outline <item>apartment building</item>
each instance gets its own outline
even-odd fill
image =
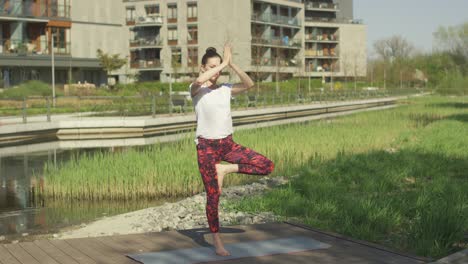
[[[40,80],[51,83],[52,75],[52,56],[55,68],[55,83],[62,84],[71,82],[88,82],[98,85],[106,83],[106,76],[96,57],[96,52],[99,48],[107,53],[128,55],[128,48],[123,42],[128,38],[124,23],[125,12],[122,1],[107,0],[0,0],[0,87],[9,87],[30,80]]]
[[[142,81],[151,80],[169,81],[169,77],[183,79],[197,74],[200,61],[207,47],[215,46],[221,54],[224,41],[230,41],[234,48],[234,61],[256,80],[271,80],[296,76],[328,77],[361,76],[366,75],[366,26],[353,19],[353,5],[352,0],[335,1],[331,0],[202,0],[168,0],[164,1],[134,0],[124,0],[126,12],[126,24],[130,33],[129,44],[131,69],[138,72]],[[234,76],[225,76],[226,79]]]
[[[144,0],[0,0],[0,87],[8,87],[29,80],[36,79],[51,83],[52,52],[54,54],[55,82],[61,84],[72,82],[87,82],[99,85],[107,83],[106,75],[96,57],[97,48],[107,53],[128,57],[128,64],[112,74],[121,82],[130,82],[126,77],[137,76],[139,81],[159,80],[164,81],[189,79],[198,74],[200,61],[206,49],[213,45],[221,54],[223,45],[227,40],[233,44],[233,60],[255,80],[272,80],[297,76],[327,77],[364,76],[366,72],[366,26],[353,18],[353,0]],[[225,73],[224,79],[234,81],[235,77]]]

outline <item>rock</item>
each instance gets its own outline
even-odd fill
[[[14,240],[13,239],[12,244],[18,244],[19,242],[19,240]]]
[[[22,236],[25,237],[29,235],[29,233],[22,233]]]
[[[2,235],[1,237],[0,235],[0,241],[2,241],[6,240],[6,237]]]
[[[102,225],[102,229],[97,229],[95,223],[91,224],[80,224],[81,229],[61,233],[60,237],[65,238],[68,236],[76,237],[97,236],[104,233],[109,234],[117,230],[120,234],[125,234],[137,232],[156,232],[167,231],[177,229],[208,228],[205,209],[206,203],[206,193],[203,192],[174,203],[166,202],[162,205],[116,216],[102,219],[100,225]],[[228,205],[230,201],[250,196],[259,195],[271,187],[286,183],[290,180],[285,177],[263,177],[258,182],[243,186],[224,187],[219,210],[219,215],[221,224],[249,224],[275,221],[276,216],[270,212],[263,212],[256,214],[232,211]],[[120,220],[126,223],[119,227],[113,224],[115,220]],[[60,236],[54,233],[54,239]]]

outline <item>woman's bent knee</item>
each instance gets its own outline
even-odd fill
[[[270,160],[269,159],[266,165],[267,165],[266,171],[267,169],[267,174],[271,174],[273,171],[275,166],[273,162]]]

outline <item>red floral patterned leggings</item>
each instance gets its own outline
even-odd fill
[[[240,174],[241,173],[255,175],[266,175],[271,173],[274,168],[273,162],[264,156],[248,148],[242,146],[234,142],[231,135],[222,139],[210,139],[198,138],[197,151],[199,168],[207,195],[206,213],[210,230],[213,234],[219,231],[219,227],[218,208],[220,193],[218,186],[218,178],[215,165],[222,161],[226,161],[233,164],[238,164]]]

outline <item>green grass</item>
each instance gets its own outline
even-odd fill
[[[380,113],[381,121],[389,122],[395,130],[382,133],[374,127],[383,125],[370,114],[362,114],[341,119],[342,123],[335,127],[334,138],[348,137],[348,128],[354,122],[357,127],[351,141],[367,145],[378,137],[387,142],[386,146],[376,148],[363,146],[362,151],[343,144],[343,148],[330,158],[321,154],[308,158],[301,169],[300,177],[292,181],[288,186],[274,190],[261,197],[248,197],[241,201],[228,205],[233,209],[253,212],[264,211],[271,211],[286,218],[293,217],[308,225],[343,234],[356,238],[379,243],[423,256],[438,257],[444,256],[466,246],[464,235],[468,230],[468,136],[468,104],[456,99],[431,98],[411,101],[410,105],[393,110]],[[317,149],[328,143],[315,143],[309,146]],[[360,139],[361,132],[368,135],[367,142]],[[382,139],[391,134],[391,138]],[[364,116],[370,117],[365,121]]]
[[[240,202],[228,204],[231,209],[253,212],[271,211],[286,218],[294,217],[306,224],[344,234],[356,238],[375,242],[423,256],[440,257],[466,246],[464,235],[468,229],[468,136],[468,104],[465,98],[435,97],[425,97],[400,102],[401,106],[390,110],[359,113],[340,118],[236,132],[234,137],[237,142],[252,148],[272,159],[276,165],[274,175],[301,175],[285,187],[276,189],[260,197],[248,197]],[[48,166],[45,172],[45,196],[57,199],[101,200],[134,200],[165,196],[188,196],[204,190],[197,168],[195,146],[191,137],[178,142],[162,144],[114,153],[103,152],[78,157],[58,168]],[[226,186],[250,182],[258,177],[234,174],[226,177]]]

